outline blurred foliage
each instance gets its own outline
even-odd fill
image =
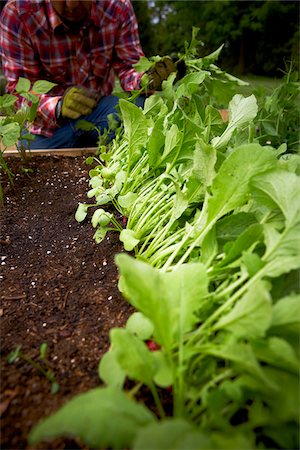
[[[204,44],[199,56],[207,54],[222,44],[225,44],[220,56],[219,65],[223,68],[239,75],[250,73],[266,76],[281,77],[279,70],[285,67],[286,62],[293,60],[299,69],[299,2],[282,0],[247,0],[243,1],[235,0],[161,1],[132,1],[138,20],[141,42],[146,56],[162,55],[184,51],[184,42],[190,39],[192,26],[200,28],[200,36]]]

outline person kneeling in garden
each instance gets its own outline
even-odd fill
[[[101,132],[108,128],[108,115],[112,113],[117,117],[118,97],[112,95],[116,73],[125,92],[140,89],[142,73],[138,73],[133,66],[143,55],[138,32],[138,25],[130,0],[107,0],[103,1],[89,0],[29,0],[22,2],[15,0],[9,0],[4,7],[1,16],[1,32],[0,49],[2,58],[3,72],[7,81],[7,93],[13,93],[19,77],[28,78],[32,83],[38,80],[47,80],[57,84],[48,94],[41,95],[36,118],[30,130],[36,137],[30,145],[30,149],[81,147],[97,146],[98,130],[85,131],[76,127],[77,119],[84,119],[90,122]],[[166,57],[154,67],[150,74],[151,90],[160,90],[162,82],[177,69],[171,58]],[[143,106],[144,99],[141,95],[136,101],[137,106]]]

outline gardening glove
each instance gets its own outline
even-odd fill
[[[149,82],[148,87],[151,90],[162,90],[162,82],[167,79],[172,72],[176,72],[176,67],[171,57],[167,56],[156,63],[153,68],[150,69],[146,72],[149,78]]]
[[[162,90],[162,82],[167,79],[170,74],[177,71],[177,76],[175,80],[176,82],[183,77],[186,72],[185,62],[176,58],[171,58],[170,56],[166,56],[160,61],[155,64],[153,68],[146,72],[149,78],[149,83],[148,88],[151,90]]]
[[[67,89],[61,99],[58,103],[56,110],[56,114],[57,118],[64,117],[62,118],[77,119],[83,115],[89,115],[99,102],[100,98],[100,94],[93,90],[85,88],[81,86],[74,86]]]

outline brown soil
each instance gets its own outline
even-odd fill
[[[90,223],[77,224],[74,217],[78,202],[86,200],[89,167],[85,163],[85,157],[35,157],[24,164],[15,159],[8,162],[16,175],[14,189],[6,189],[6,199],[1,211],[1,303],[0,307],[1,333],[1,388],[0,411],[2,417],[1,449],[29,449],[27,442],[28,431],[42,418],[47,416],[76,394],[100,385],[97,371],[100,357],[109,348],[108,335],[111,328],[125,323],[131,311],[130,307],[121,296],[117,288],[117,270],[114,264],[114,255],[123,250],[117,234],[111,233],[99,246],[92,240],[93,231]],[[8,354],[21,344],[23,354],[39,362],[40,347],[43,342],[47,343],[47,356],[60,388],[58,394],[51,394],[49,381],[30,364],[19,358],[14,364],[8,364],[6,360]],[[79,442],[71,440],[58,440],[53,443],[36,447],[40,449],[51,449],[82,448]],[[22,171],[22,166],[33,171],[27,172]]]

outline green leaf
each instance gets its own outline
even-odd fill
[[[105,237],[108,231],[108,228],[106,227],[100,227],[99,229],[98,227],[93,236],[93,238],[97,244],[101,243]]]
[[[113,216],[113,214],[111,213],[109,213],[104,210],[100,208],[94,211],[91,221],[93,228],[96,228],[97,226],[104,227],[108,225],[110,223]]]
[[[261,240],[263,236],[263,226],[260,224],[252,224],[247,228],[237,237],[235,241],[232,245],[224,258],[218,265],[218,267],[223,267],[231,263],[241,256],[243,252],[244,252],[250,247]],[[261,267],[261,265],[258,266]]]
[[[146,145],[147,140],[148,136],[148,131],[147,120],[141,108],[140,108],[126,100],[120,98],[119,104],[123,121],[125,136],[127,138],[128,142],[129,164],[131,164],[137,159],[140,154],[141,148]]]
[[[128,229],[123,229],[120,234],[120,236],[119,238],[121,242],[123,242],[125,250],[128,251],[132,251],[138,244],[140,242],[136,235],[135,231]]]
[[[143,56],[139,59],[138,63],[136,63],[132,65],[138,73],[139,72],[145,72],[149,70],[153,65],[154,63],[144,56]]]
[[[156,372],[156,364],[152,354],[147,347],[146,344],[134,335],[127,329],[121,329],[115,328],[110,331],[110,338],[112,346],[122,370],[126,373],[129,378],[143,383],[149,386],[153,383],[153,378]]]
[[[256,117],[258,111],[258,107],[256,99],[253,94],[246,98],[239,94],[236,94],[232,99],[229,104],[229,121],[227,127],[221,136],[213,138],[211,142],[213,146],[217,149],[224,147],[229,141],[234,131],[242,126],[247,125]]]
[[[165,138],[165,143],[163,152],[160,158],[157,162],[156,165],[157,167],[163,163],[165,163],[166,159],[169,159],[174,151],[178,150],[178,147],[181,143],[182,138],[182,134],[179,130],[176,124],[173,124],[170,129],[166,131]]]
[[[183,419],[176,418],[172,419],[171,418],[149,425],[139,430],[133,445],[133,450],[187,450],[204,449],[211,450],[215,449],[209,437],[200,431],[193,425]]]
[[[207,215],[208,221],[216,222],[216,218],[221,217],[245,203],[250,197],[250,187],[249,185],[251,178],[259,173],[262,173],[274,167],[277,163],[276,157],[271,149],[263,147],[257,144],[248,144],[237,148],[225,159],[213,181],[211,188],[212,195],[208,200],[208,208]]]
[[[154,327],[151,321],[140,312],[134,312],[129,318],[126,323],[126,327],[132,334],[136,335],[139,339],[144,340],[150,339],[153,335]]]
[[[47,343],[45,342],[43,342],[40,347],[40,357],[41,359],[45,359],[46,357],[47,347]]]
[[[17,100],[17,97],[11,94],[6,94],[1,97],[0,98],[0,107],[3,108],[8,108],[14,105]]]
[[[177,89],[176,94],[176,98],[179,98],[183,96],[189,96],[199,90],[199,86],[202,84],[205,79],[207,75],[207,73],[203,71],[199,71],[199,72],[190,73],[180,80],[180,84]]]
[[[0,138],[2,135],[2,141],[4,146],[7,147],[11,146],[16,144],[20,136],[21,130],[20,126],[18,123],[12,122],[14,123],[9,123],[4,125],[0,125]]]
[[[207,293],[207,287],[208,283],[206,271],[203,265],[199,263],[184,265],[169,273],[165,273],[153,268],[148,264],[136,260],[124,254],[120,254],[116,256],[116,261],[126,287],[125,291],[129,301],[133,306],[151,320],[155,328],[155,340],[169,350],[173,345],[177,344],[184,334],[192,329],[197,320],[195,313]]]
[[[30,431],[29,438],[30,445],[34,445],[41,441],[62,437],[78,437],[88,446],[92,448],[111,448],[115,449],[126,448],[130,448],[137,432],[139,428],[155,421],[153,414],[142,405],[134,402],[128,398],[125,394],[113,388],[97,388],[73,398],[70,402],[65,405],[58,411],[37,425]]]
[[[292,422],[299,423],[299,400],[300,392],[299,373],[295,375],[283,370],[268,366],[264,366],[264,370],[265,374],[272,383],[276,384],[277,388],[273,393],[267,397],[268,402],[272,409],[271,414],[273,415],[272,422],[277,423],[279,427],[283,422]]]
[[[94,130],[96,129],[95,125],[91,122],[88,121],[84,119],[79,119],[81,120],[76,121],[75,128],[79,130],[90,131]]]
[[[126,372],[122,369],[118,361],[116,352],[112,349],[104,354],[99,363],[98,370],[99,378],[108,386],[117,389],[122,389],[126,376]]]
[[[163,387],[168,387],[172,385],[174,381],[173,376],[173,371],[163,351],[157,350],[152,353],[152,354],[156,364],[156,372],[154,377],[154,381],[158,386]]]
[[[300,330],[300,295],[293,295],[281,299],[274,305],[272,315],[271,327],[277,330],[280,329],[286,330],[294,334],[299,334]]]
[[[138,194],[132,192],[128,192],[124,195],[122,195],[118,196],[118,202],[122,209],[123,208],[128,209],[131,207],[138,197]]]
[[[300,222],[300,177],[293,173],[282,170],[273,170],[273,171],[266,173],[262,176],[253,178],[251,184],[255,190],[260,192],[260,194],[268,198],[280,208],[285,217],[287,225],[290,227]]]
[[[13,364],[20,355],[21,351],[21,346],[18,346],[17,348],[8,355],[6,359],[9,364]]]
[[[214,327],[215,330],[224,329],[236,336],[239,337],[255,338],[264,336],[271,323],[272,311],[272,307],[269,293],[263,283],[259,282],[254,285],[235,305],[229,313],[221,317]]]
[[[54,394],[58,393],[60,389],[60,385],[56,382],[52,382],[51,387],[51,394]]]
[[[242,341],[238,342],[232,333],[227,339],[223,339],[224,342],[219,344],[211,343],[204,345],[199,348],[203,353],[212,355],[223,360],[223,365],[226,361],[232,363],[236,372],[244,375],[249,374],[254,376],[258,380],[263,383],[265,389],[277,390],[276,384],[270,379],[266,375],[259,364],[252,348],[250,344]]]
[[[49,92],[53,87],[57,85],[56,83],[50,82],[46,80],[39,80],[35,82],[34,83],[31,90],[35,93],[40,94],[44,94]]]
[[[31,85],[30,80],[26,79],[22,77],[21,76],[18,80],[17,84],[15,88],[15,90],[18,94],[19,93],[29,92],[30,88]]]
[[[86,218],[89,206],[89,205],[81,203],[79,203],[79,204],[76,211],[75,216],[76,221],[81,222]]]
[[[299,361],[297,357],[295,352],[291,346],[286,340],[276,337],[272,337],[266,340],[258,340],[254,341],[252,345],[257,358],[261,361],[268,364],[278,368],[292,373],[296,375],[299,373]]]
[[[263,268],[265,264],[259,256],[255,253],[253,253],[249,251],[245,251],[242,258],[242,261],[250,277],[252,277]]]

